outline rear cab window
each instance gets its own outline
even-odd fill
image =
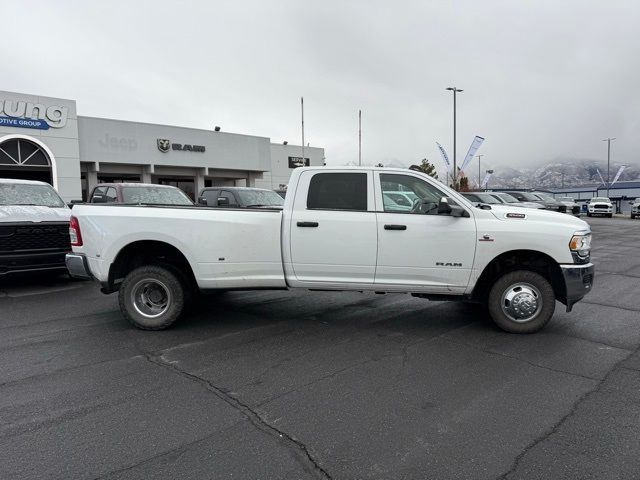
[[[288,196],[292,196],[292,211],[298,211],[359,212],[375,212],[376,208],[374,193],[373,171],[363,170],[331,169],[325,168],[305,171],[300,176],[294,191],[289,192]]]

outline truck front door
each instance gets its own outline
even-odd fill
[[[375,172],[376,203],[381,207],[376,214],[378,219],[378,251],[375,284],[413,286],[419,291],[458,293],[467,287],[472,269],[477,241],[474,216],[460,217],[438,214],[438,204],[445,193],[433,184],[415,174]],[[408,207],[393,200],[400,194],[413,199],[413,205]]]
[[[293,205],[290,228],[290,251],[292,267],[297,280],[304,282],[343,284],[373,284],[377,251],[377,230],[373,194],[373,174],[369,171],[347,171],[329,172],[307,171],[300,176]]]

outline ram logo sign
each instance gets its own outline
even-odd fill
[[[449,267],[462,267],[462,263],[454,262],[436,262],[436,266]]]

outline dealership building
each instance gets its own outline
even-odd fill
[[[204,186],[252,186],[271,189],[280,189],[287,185],[293,168],[303,165],[324,165],[324,148],[304,147],[304,163],[302,146],[271,143],[270,138],[223,132],[216,127],[208,130],[90,117],[77,116],[75,100],[63,99],[0,91],[0,178],[15,178],[39,180],[51,183],[65,200],[84,199],[95,185],[102,182],[141,182],[174,185],[182,189],[193,198]]]

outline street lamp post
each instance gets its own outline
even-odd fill
[[[458,190],[458,186],[457,179],[458,175],[457,171],[456,152],[456,94],[459,92],[463,92],[463,90],[455,87],[448,87],[445,89],[453,92],[453,177],[454,175],[453,184],[454,190]]]
[[[478,187],[481,188],[481,157],[485,155],[483,154],[479,154],[478,156],[477,154],[478,162]]]
[[[607,150],[607,197],[609,197],[610,179],[610,151],[611,141],[615,140],[617,138],[613,137],[615,138],[607,138],[602,141],[606,141],[608,145]]]

